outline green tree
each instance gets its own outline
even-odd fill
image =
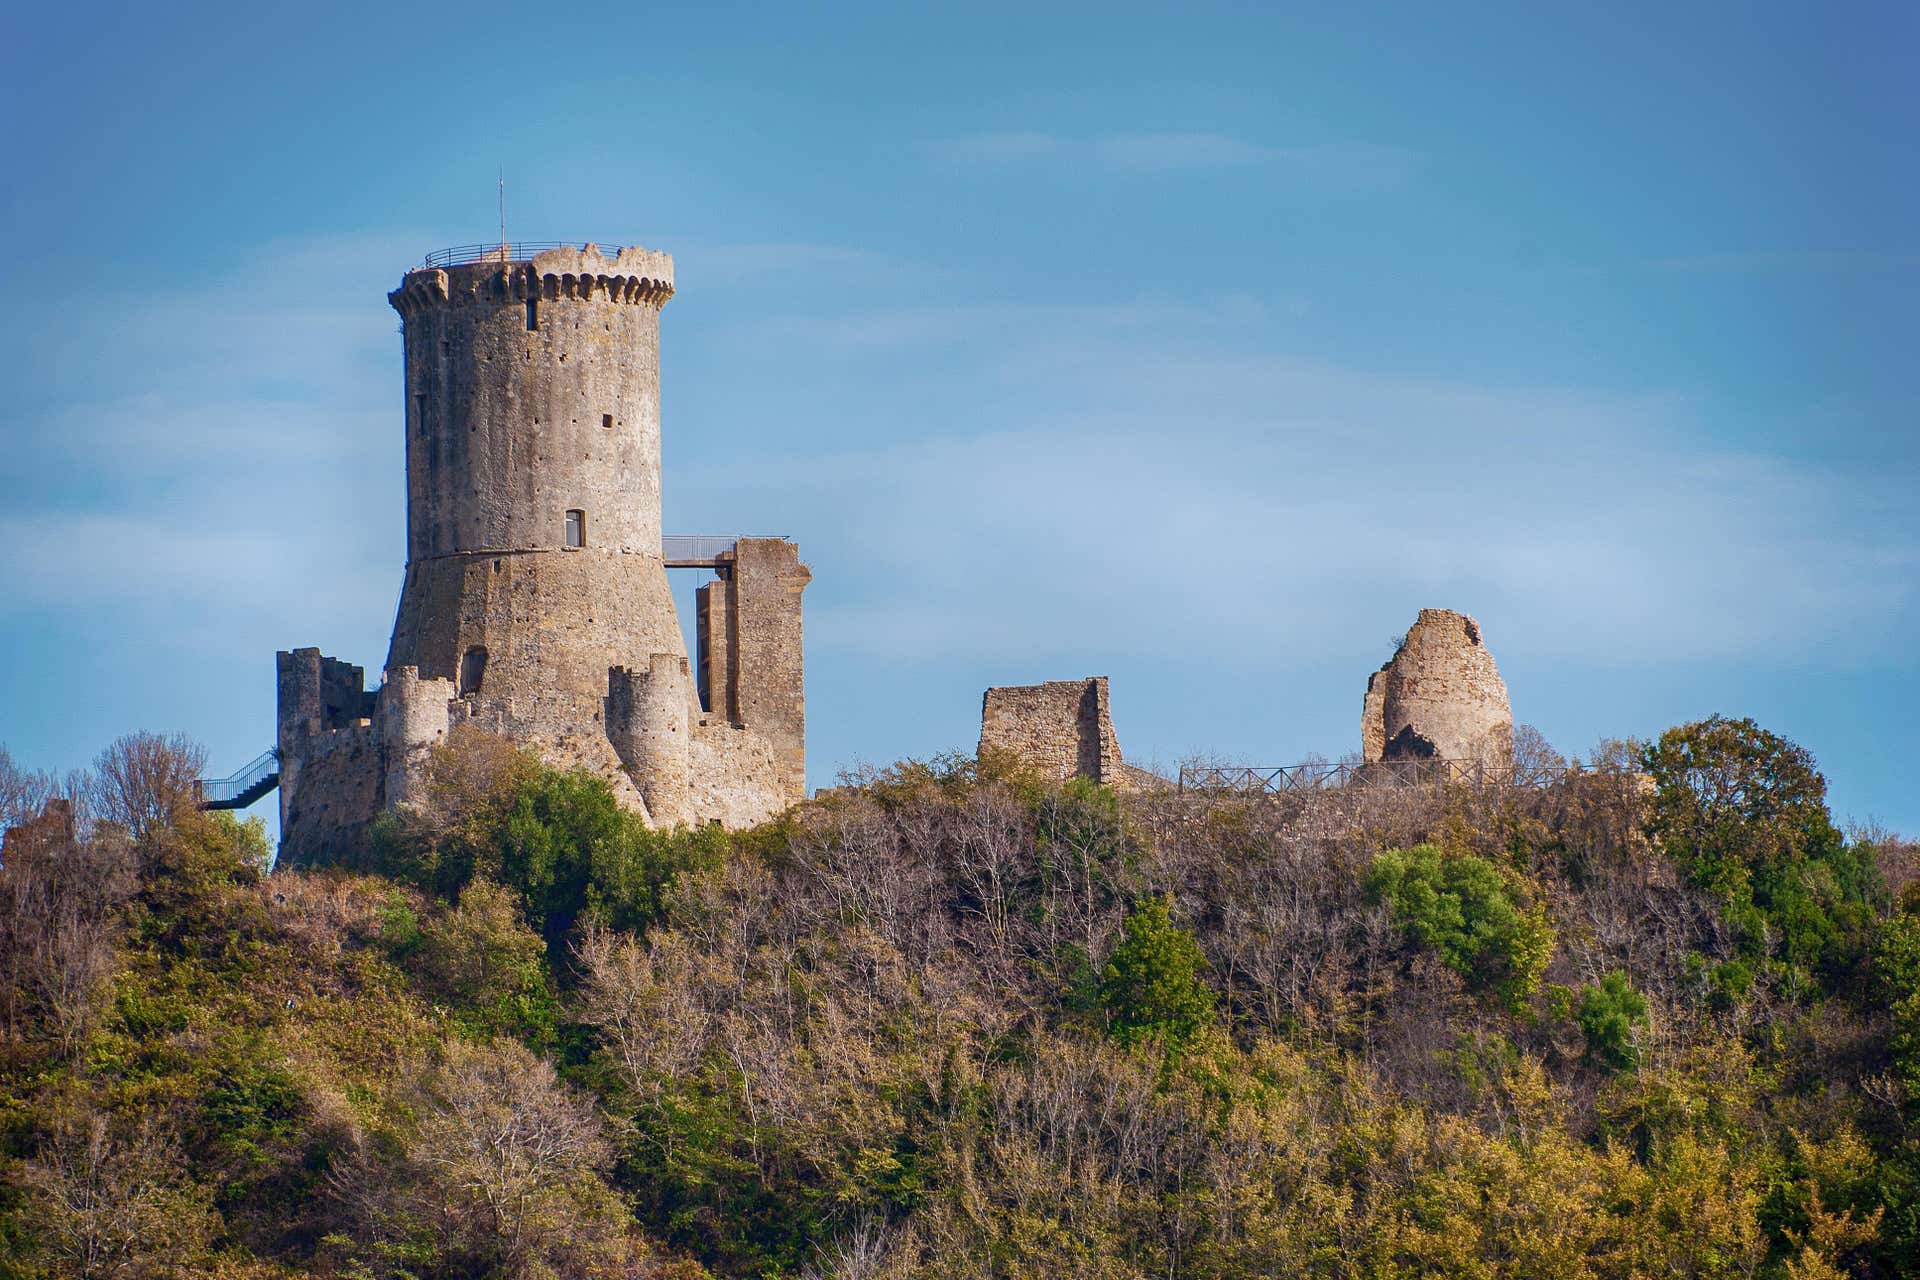
[[[486,1039],[499,1034],[514,1035],[537,1046],[550,1042],[558,1013],[556,997],[550,984],[544,941],[524,923],[515,895],[487,881],[476,879],[461,892],[458,907],[426,925],[419,933],[419,967],[435,994],[449,1003],[454,1019],[469,1033]]]
[[[718,865],[729,849],[729,836],[716,826],[658,832],[620,805],[606,779],[585,770],[563,771],[549,768],[497,738],[471,731],[456,735],[431,753],[418,803],[377,823],[372,842],[371,869],[452,899],[478,878],[491,881],[518,894],[527,918],[557,957],[576,920],[589,909],[616,928],[644,929],[663,917],[670,887],[685,871]]]
[[[1105,967],[1100,999],[1108,1014],[1110,1033],[1123,1044],[1136,1044],[1153,1037],[1164,1037],[1169,1047],[1177,1050],[1212,1019],[1215,997],[1201,975],[1205,958],[1192,934],[1171,922],[1171,897],[1155,897],[1135,909],[1124,921],[1122,939]]]
[[[1633,1042],[1634,1029],[1647,1021],[1648,1004],[1623,972],[1614,971],[1604,975],[1601,981],[1584,991],[1576,1012],[1576,1020],[1586,1037],[1588,1058],[1616,1070],[1629,1070],[1637,1064],[1637,1050]]]
[[[1656,786],[1646,827],[1695,885],[1718,895],[1747,955],[1758,960],[1772,953],[1795,975],[1821,964],[1838,967],[1863,954],[1873,918],[1868,904],[1880,888],[1870,845],[1849,843],[1833,825],[1825,803],[1825,782],[1808,751],[1746,719],[1716,717],[1671,729],[1643,751],[1642,764]]]
[[[1497,990],[1511,1003],[1522,1001],[1537,989],[1554,944],[1554,933],[1540,905],[1528,905],[1526,887],[1518,875],[1474,854],[1449,855],[1430,843],[1381,853],[1369,871],[1365,885],[1370,899],[1385,903],[1410,939],[1436,950],[1447,965],[1477,987]]]

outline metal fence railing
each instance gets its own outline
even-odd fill
[[[589,243],[596,243],[605,257],[617,256],[622,246],[617,242],[597,241],[537,242],[518,242],[465,245],[436,250],[425,255],[424,266],[441,267],[483,262],[499,262],[506,263],[526,261],[538,253],[558,249],[583,248]]]
[[[1473,786],[1508,785],[1539,788],[1562,779],[1563,770],[1518,768],[1494,762],[1420,758],[1357,763],[1312,762],[1286,766],[1235,766],[1189,765],[1180,767],[1177,786],[1183,791],[1256,795],[1329,790],[1357,786],[1451,783]]]

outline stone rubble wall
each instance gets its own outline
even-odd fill
[[[1111,719],[1107,676],[1082,680],[1048,682],[1039,685],[989,688],[984,694],[979,751],[1009,751],[1046,777],[1060,781],[1080,776],[1111,785],[1126,785],[1134,772],[1125,768]]]
[[[1507,690],[1475,619],[1448,609],[1423,609],[1394,657],[1370,678],[1363,707],[1362,750],[1367,760],[1431,757],[1510,766],[1512,755],[1512,717]]]

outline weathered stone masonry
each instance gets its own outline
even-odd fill
[[[1512,718],[1507,690],[1475,619],[1450,610],[1423,609],[1394,656],[1369,678],[1363,703],[1362,742],[1365,761],[1430,757],[1500,766],[1512,763]]]
[[[631,247],[608,256],[592,246],[410,272],[388,299],[403,318],[409,554],[382,688],[365,691],[360,669],[305,649],[279,655],[282,858],[320,861],[356,847],[379,811],[406,801],[424,751],[462,721],[526,744],[554,764],[594,769],[653,824],[758,822],[805,795],[800,596],[810,576],[792,544],[776,539],[739,539],[701,599],[701,692],[696,689],[662,559],[658,324],[661,309],[674,292],[671,256]]]
[[[1083,680],[1047,682],[1039,685],[989,688],[983,698],[982,725],[979,748],[984,753],[993,750],[1010,751],[1051,779],[1063,780],[1077,776],[1110,783],[1116,775],[1121,755],[1110,716],[1107,677],[1094,677]]]
[[[1165,779],[1123,762],[1110,711],[1108,677],[1101,676],[1074,681],[1049,682],[1038,685],[988,688],[983,698],[979,752],[1008,751],[1047,778],[1064,781],[1078,776],[1124,790],[1143,790],[1165,785]]]

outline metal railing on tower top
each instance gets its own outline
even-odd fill
[[[588,243],[596,244],[607,258],[616,257],[623,246],[620,242],[570,241],[566,242],[513,242],[457,246],[433,251],[425,255],[424,266],[440,267],[487,262],[508,263],[526,261],[539,253],[557,249],[584,249]]]

